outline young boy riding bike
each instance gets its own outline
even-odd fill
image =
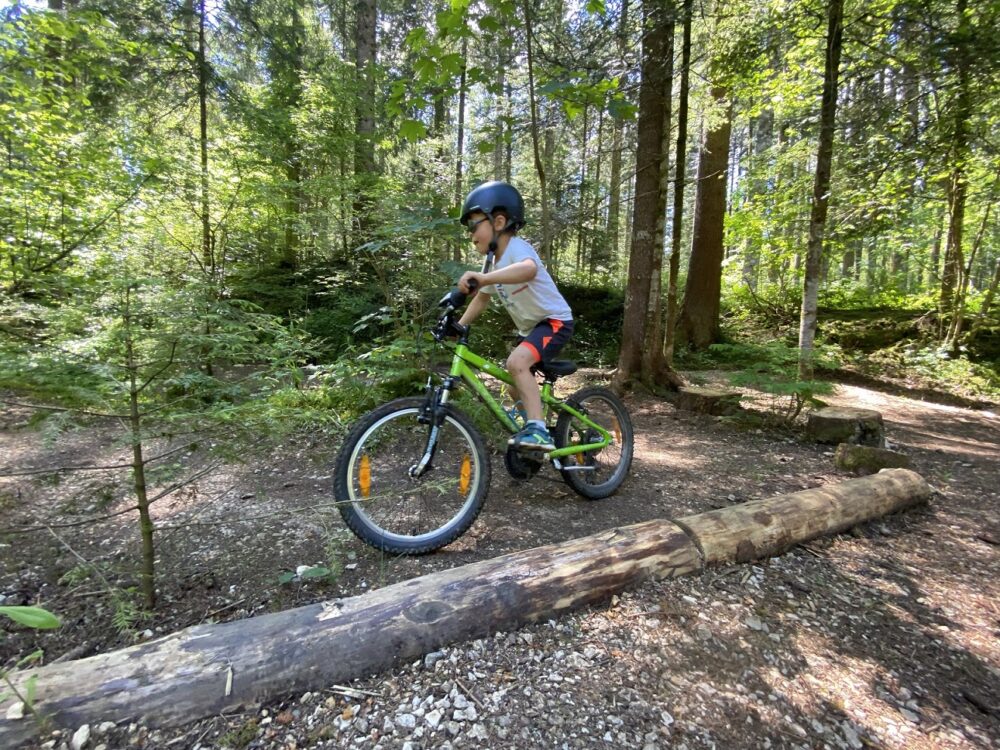
[[[551,360],[563,347],[574,331],[571,310],[532,246],[516,234],[525,223],[523,198],[513,186],[502,182],[488,182],[474,189],[465,199],[460,220],[469,232],[477,251],[484,256],[494,248],[494,267],[487,273],[468,271],[457,282],[461,292],[474,295],[459,323],[466,326],[477,319],[494,295],[499,296],[518,329],[519,341],[506,361],[506,368],[513,379],[527,416],[526,426],[509,440],[509,444],[523,450],[554,451],[555,445],[545,425],[539,387],[531,368],[540,362]]]

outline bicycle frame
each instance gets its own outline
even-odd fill
[[[510,386],[514,386],[513,380],[507,371],[472,352],[464,342],[459,342],[455,347],[448,380],[462,379],[509,432],[514,433],[519,429],[492,395],[477,374],[483,372]],[[559,448],[544,454],[547,459],[554,460],[567,456],[605,448],[614,442],[614,436],[600,425],[589,419],[586,415],[554,396],[552,383],[547,381],[541,385],[541,398],[543,405],[570,414],[587,426],[595,430],[602,438],[601,442],[581,444]],[[441,397],[441,404],[446,402],[450,387],[445,387]]]

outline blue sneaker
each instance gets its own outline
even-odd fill
[[[544,427],[540,427],[536,425],[529,425],[509,439],[508,444],[518,449],[537,451],[552,451],[556,447],[550,434]]]

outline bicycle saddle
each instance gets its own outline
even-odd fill
[[[552,360],[547,362],[543,361],[538,363],[531,368],[531,372],[541,372],[546,379],[555,380],[560,377],[571,375],[577,371],[578,367],[575,362],[567,360]]]

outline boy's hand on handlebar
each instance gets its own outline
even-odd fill
[[[484,274],[473,271],[466,271],[460,278],[457,285],[460,291],[465,294],[474,294],[478,289],[484,285],[483,278]]]

